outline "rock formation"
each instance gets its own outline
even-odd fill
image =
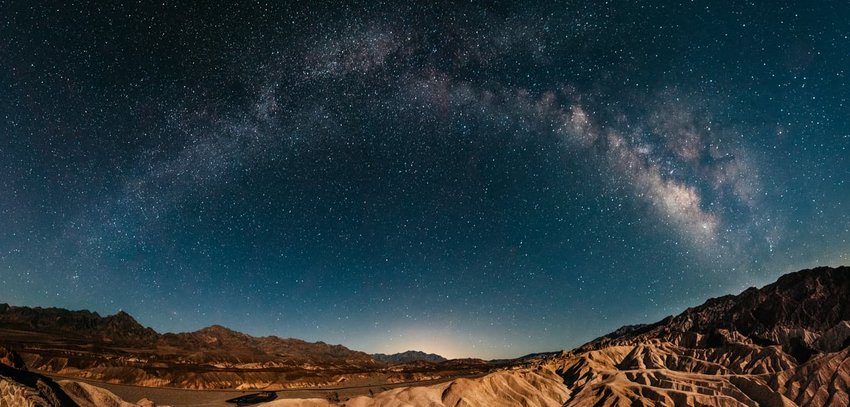
[[[391,390],[372,397],[360,397],[342,401],[346,406],[457,405],[670,406],[850,406],[850,267],[805,270],[783,276],[776,282],[760,289],[750,288],[742,293],[709,300],[703,304],[653,324],[626,326],[571,351],[531,358],[523,366],[504,370],[476,379],[466,379],[433,386]],[[282,400],[272,405],[297,406],[339,405],[331,401],[315,400]]]
[[[64,380],[57,382],[43,375],[27,370],[21,357],[15,352],[0,346],[0,406],[21,407],[157,407],[154,403],[147,401],[143,403],[135,404],[126,402],[107,390],[84,383]]]
[[[396,388],[376,394],[345,399],[277,399],[268,406],[473,406],[477,405],[500,406],[669,406],[850,406],[850,267],[805,270],[787,275],[760,289],[750,288],[739,294],[716,298],[653,324],[626,326],[568,352],[536,354],[514,360],[509,366],[476,378],[461,378],[428,386]],[[55,338],[46,332],[63,332],[62,353],[29,351],[21,356],[0,348],[0,395],[10,405],[129,405],[103,389],[77,382],[56,382],[24,369],[23,362],[32,362],[41,369],[76,373],[80,375],[123,377],[126,382],[153,380],[150,384],[168,384],[175,379],[166,372],[192,371],[192,367],[205,366],[210,377],[194,372],[199,387],[210,384],[268,380],[261,369],[269,363],[316,372],[327,366],[361,366],[363,374],[422,365],[427,367],[480,366],[482,373],[494,368],[494,364],[476,360],[433,362],[419,360],[387,367],[369,356],[340,346],[271,337],[256,338],[216,326],[191,333],[161,335],[140,326],[126,313],[104,318],[93,313],[0,306],[0,322],[6,339],[24,345]],[[233,373],[243,366],[257,366],[252,373]],[[413,381],[426,377],[405,372]],[[137,348],[149,339],[156,346]],[[98,338],[93,344],[83,338]]]

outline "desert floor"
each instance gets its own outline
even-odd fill
[[[153,401],[159,405],[167,405],[177,407],[195,407],[236,406],[225,401],[233,398],[259,392],[255,390],[195,390],[174,388],[152,387],[108,383],[104,382],[50,374],[40,372],[56,380],[70,380],[88,383],[109,390],[126,401],[133,402],[146,398]],[[337,398],[343,401],[348,398],[376,393],[399,387],[424,386],[453,380],[459,378],[472,378],[484,376],[485,374],[446,377],[434,380],[388,384],[379,383],[368,385],[298,389],[288,389],[277,391],[278,400],[288,398]]]

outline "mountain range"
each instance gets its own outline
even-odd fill
[[[421,352],[421,351],[408,350],[408,351],[388,355],[382,353],[372,354],[371,356],[377,360],[389,364],[411,363],[419,361],[435,363],[445,362],[447,359],[437,354]]]
[[[109,355],[113,368],[140,369],[153,378],[176,369],[175,363],[203,378],[198,369],[202,365],[222,376],[226,366],[236,370],[250,366],[277,366],[289,369],[327,369],[338,376],[380,374],[388,380],[390,371],[418,379],[454,365],[461,373],[479,372],[460,379],[447,373],[439,383],[395,388],[372,395],[355,396],[348,399],[283,399],[265,404],[271,406],[348,406],[401,405],[455,406],[464,405],[511,406],[517,405],[542,406],[714,405],[728,406],[850,406],[850,267],[821,268],[786,274],[771,285],[713,299],[652,324],[625,326],[570,351],[536,354],[498,364],[470,360],[457,367],[450,361],[422,361],[436,356],[410,352],[389,356],[372,356],[339,346],[270,337],[255,338],[217,326],[186,334],[159,334],[144,328],[124,313],[102,318],[94,313],[47,309],[0,306],[0,330],[8,347],[19,349],[0,358],[5,365],[0,382],[15,382],[6,372],[17,371],[25,364],[43,372],[77,372],[79,377],[103,377],[102,365],[93,362]],[[162,364],[160,369],[148,370],[129,361],[144,356],[146,366]],[[248,375],[214,383],[237,387]],[[323,384],[302,380],[295,374],[291,376],[298,385]],[[62,351],[47,350],[46,343],[63,345]],[[84,339],[98,338],[97,345],[84,345]]]
[[[16,350],[30,368],[53,374],[112,382],[148,386],[164,386],[194,389],[223,389],[278,388],[382,382],[389,383],[436,379],[442,377],[482,373],[490,369],[489,365],[478,363],[449,363],[438,356],[414,353],[384,356],[391,363],[343,346],[274,336],[255,337],[217,325],[186,333],[159,333],[138,323],[133,317],[123,311],[104,317],[89,311],[72,311],[56,308],[22,307],[0,304],[0,343]]]

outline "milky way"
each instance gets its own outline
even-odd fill
[[[850,66],[850,10],[846,4],[622,2],[538,5],[509,2],[494,4],[240,4],[122,6],[105,2],[47,8],[15,1],[0,14],[0,170],[0,303],[92,309],[108,315],[122,308],[159,331],[186,331],[217,323],[256,335],[271,334],[337,343],[374,353],[419,349],[451,356],[505,357],[574,346],[628,323],[651,322],[707,299],[771,281],[780,274],[803,267],[845,264],[848,259],[850,176],[850,115],[846,66]]]

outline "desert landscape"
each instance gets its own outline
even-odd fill
[[[142,326],[126,313],[104,317],[85,311],[13,307],[3,304],[0,308],[0,331],[4,342],[16,344],[27,365],[34,369],[52,374],[133,385],[207,390],[212,389],[279,389],[321,386],[367,386],[372,383],[397,383],[438,379],[442,377],[474,375],[486,372],[493,367],[481,360],[466,360],[438,361],[401,359],[394,362],[384,362],[376,357],[340,346],[271,337],[256,338],[218,326],[212,326],[193,333],[160,334]]]
[[[514,0],[471,1],[315,0],[188,1],[4,0],[0,2],[0,407],[222,407],[226,406],[401,407],[849,406],[850,376],[850,1]]]
[[[219,326],[187,334],[158,334],[137,324],[127,313],[103,318],[88,312],[2,306],[0,314],[2,333],[2,393],[5,405],[93,406],[212,405],[247,405],[284,406],[613,406],[639,405],[726,406],[846,406],[850,401],[850,267],[808,269],[782,276],[777,282],[761,288],[751,288],[739,294],[716,298],[653,324],[626,326],[572,350],[506,361],[434,360],[437,356],[412,351],[395,357],[405,361],[387,362],[388,354],[379,358],[342,347],[281,338],[254,338]],[[120,397],[148,394],[129,403]]]

